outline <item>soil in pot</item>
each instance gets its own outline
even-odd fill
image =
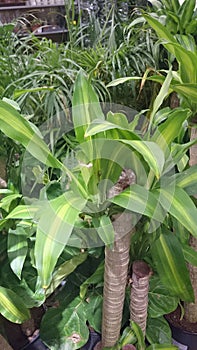
[[[182,319],[181,314],[181,309],[179,306],[175,311],[167,315],[166,316],[166,320],[167,319],[170,325],[172,332],[172,336],[175,341],[175,344],[179,346],[180,350],[197,350],[197,323],[191,323],[187,321],[184,317]]]

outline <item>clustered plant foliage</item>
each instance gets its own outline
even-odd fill
[[[116,2],[109,8],[106,0],[106,14],[100,17],[92,11],[79,13],[76,24],[74,2],[70,3],[66,18],[69,29],[69,42],[58,45],[45,39],[40,41],[34,36],[19,39],[12,33],[13,25],[7,25],[0,28],[4,34],[0,42],[2,69],[0,112],[0,127],[4,154],[14,154],[8,162],[7,187],[1,190],[0,213],[1,266],[0,275],[0,313],[12,322],[21,323],[30,317],[31,308],[44,306],[45,312],[40,327],[40,337],[51,350],[58,350],[62,348],[77,349],[87,343],[90,327],[102,334],[102,346],[118,350],[129,344],[133,344],[133,349],[177,349],[171,342],[171,332],[164,315],[174,310],[180,302],[194,302],[196,290],[186,265],[197,266],[196,248],[190,245],[191,237],[196,240],[197,213],[195,196],[197,189],[197,164],[189,162],[189,151],[197,141],[197,136],[189,138],[190,128],[195,123],[197,89],[196,50],[192,50],[188,43],[196,43],[189,35],[186,47],[180,45],[182,30],[171,10],[177,11],[179,2],[157,1],[152,8],[146,7],[148,15],[132,9],[132,13],[123,17]],[[132,287],[128,282],[133,263],[141,260],[147,263],[151,270],[148,300],[144,306],[147,310],[146,331],[142,330],[132,317],[133,311],[129,309]],[[165,22],[172,18],[178,26],[172,31],[157,20],[154,10],[165,14]],[[171,91],[177,92],[180,106],[172,110],[169,105]],[[120,104],[136,108],[135,116],[123,113]],[[116,112],[106,111],[106,101],[118,104]],[[134,174],[134,180],[123,180],[128,170]],[[178,67],[176,72],[171,66],[175,59]],[[179,12],[183,14],[185,4],[179,7]],[[117,314],[115,324],[110,317]],[[123,239],[117,239],[124,231]],[[191,19],[196,19],[192,10]],[[114,294],[118,303],[114,305]]]

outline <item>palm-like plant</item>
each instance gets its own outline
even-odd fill
[[[103,323],[116,328],[108,328],[114,337],[110,340],[103,329],[103,346],[114,346],[118,339],[122,316],[121,314],[128,269],[130,233],[141,216],[149,218],[145,226],[151,234],[153,248],[152,253],[157,271],[173,293],[185,300],[192,300],[193,294],[184,258],[180,261],[183,255],[181,246],[170,230],[171,222],[165,214],[169,214],[196,236],[196,208],[186,191],[189,186],[193,185],[196,172],[194,166],[185,182],[185,173],[180,173],[177,182],[173,172],[174,165],[178,163],[193,142],[177,148],[178,152],[173,152],[173,142],[178,135],[182,125],[188,118],[191,113],[187,108],[169,112],[169,118],[159,125],[156,132],[150,123],[144,138],[135,130],[136,122],[129,124],[124,114],[109,112],[106,119],[101,109],[98,98],[84,74],[81,71],[77,78],[72,103],[72,114],[76,139],[78,143],[76,151],[77,166],[70,167],[53,155],[37,131],[12,107],[5,102],[1,102],[0,116],[1,120],[1,129],[7,136],[19,141],[36,160],[31,162],[34,167],[39,159],[44,174],[47,168],[59,169],[62,173],[58,182],[65,179],[59,194],[48,199],[49,178],[38,199],[32,205],[26,204],[17,206],[4,220],[20,220],[17,227],[24,226],[24,219],[33,225],[33,235],[35,235],[35,265],[38,275],[36,287],[44,298],[57,282],[60,283],[65,277],[65,272],[56,265],[66,245],[77,243],[80,248],[103,243],[106,247],[105,267],[104,308],[108,306],[108,312],[103,311],[104,318]],[[81,346],[86,339],[81,335],[80,325],[73,337],[73,329],[61,338],[61,342],[68,342],[75,348]],[[118,315],[116,310],[115,322],[111,323],[109,316],[114,314],[114,296],[120,301]],[[83,300],[76,299],[73,303],[72,310],[80,310],[84,316]],[[2,290],[2,297],[12,303],[12,296],[5,296],[6,291]],[[13,263],[12,267],[17,274],[21,273],[22,266],[16,270]],[[120,257],[120,269],[114,269]],[[155,104],[155,113],[158,107],[158,98]],[[122,223],[129,225],[123,228]],[[113,186],[118,187],[118,193]],[[82,320],[86,322],[85,315]]]

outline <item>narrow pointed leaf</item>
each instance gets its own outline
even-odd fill
[[[69,191],[57,198],[48,202],[43,209],[41,216],[38,223],[38,227],[36,237],[35,251],[36,265],[39,275],[41,279],[43,288],[47,288],[51,281],[52,277],[52,273],[56,264],[57,260],[62,252],[73,230],[74,226],[79,214],[85,205],[86,201],[79,197],[74,194],[73,192]]]
[[[21,323],[30,318],[30,314],[28,310],[24,304],[21,298],[11,290],[0,286],[0,313],[6,318],[12,322],[17,323]]]
[[[151,253],[158,273],[164,285],[168,286],[168,288],[172,294],[178,296],[182,300],[188,301],[192,301],[194,297],[191,283],[188,270],[186,266],[181,246],[178,240],[172,232],[168,232],[163,229],[160,232],[159,238],[152,244],[151,249]]]

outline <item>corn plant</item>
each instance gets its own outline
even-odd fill
[[[75,263],[71,262],[71,269],[87,259],[88,247],[105,244],[105,252],[104,307],[108,307],[109,313],[104,315],[103,323],[108,325],[111,334],[115,334],[112,340],[104,333],[102,346],[115,346],[119,338],[123,306],[119,303],[118,319],[115,324],[115,330],[109,318],[114,312],[114,294],[117,300],[124,300],[129,259],[128,253],[131,234],[138,221],[146,217],[145,233],[151,236],[151,253],[155,267],[163,283],[168,287],[170,292],[183,300],[192,301],[194,297],[183,253],[184,249],[177,236],[172,233],[171,216],[196,237],[196,207],[187,192],[189,188],[196,186],[196,167],[191,167],[189,173],[183,171],[176,175],[173,170],[196,139],[183,145],[174,143],[178,136],[183,124],[190,116],[190,110],[183,108],[168,112],[168,118],[158,125],[156,130],[151,123],[144,136],[136,130],[138,118],[130,124],[124,114],[109,112],[105,118],[95,92],[83,72],[80,72],[76,80],[72,103],[72,115],[77,146],[75,153],[76,163],[70,167],[66,159],[59,159],[52,153],[36,128],[8,103],[1,101],[0,109],[1,129],[7,136],[22,144],[31,156],[33,165],[38,163],[45,175],[48,168],[57,169],[59,174],[58,184],[63,180],[60,192],[50,198],[47,191],[54,181],[42,176],[43,186],[38,197],[30,204],[31,198],[27,199],[5,214],[0,227],[16,221],[19,242],[26,237],[26,230],[33,243],[33,263],[35,276],[33,297],[40,295],[41,303],[68,274],[66,262],[58,265],[65,248],[70,245],[75,245],[79,248]],[[86,302],[83,298],[77,297],[71,303],[69,309],[62,310],[63,314],[62,327],[57,322],[58,330],[53,339],[43,339],[52,349],[57,349],[64,344],[68,344],[73,348],[79,348],[87,341],[88,331],[85,325],[88,318],[85,308]],[[126,258],[122,266],[121,278],[108,262],[125,254]],[[23,266],[15,263],[15,254],[11,256],[11,269],[20,278]],[[14,300],[6,296],[6,290],[2,289],[2,298],[6,310],[6,304],[13,305]],[[155,104],[155,113],[165,98],[164,87]],[[134,175],[135,181],[125,178],[125,173]],[[70,323],[67,328],[63,325],[69,314]],[[6,198],[2,207],[6,211]],[[124,221],[128,223],[128,227],[122,227]],[[119,191],[113,191],[113,186],[118,187]],[[24,251],[23,261],[28,260]],[[13,237],[9,231],[10,242]],[[16,244],[10,243],[10,249]],[[55,316],[56,310],[51,311]],[[17,245],[17,257],[19,252]],[[7,312],[6,317],[11,316]]]

